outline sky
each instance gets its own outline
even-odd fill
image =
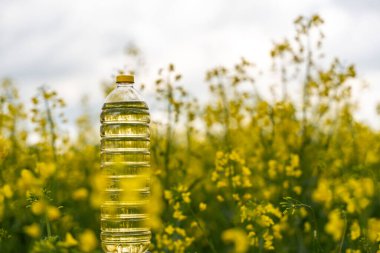
[[[7,77],[12,78],[19,90],[23,100],[28,101],[36,92],[37,86],[46,85],[55,90],[63,97],[68,105],[66,112],[69,119],[69,128],[74,131],[74,121],[81,113],[81,98],[86,94],[89,98],[89,104],[95,120],[99,113],[104,99],[100,83],[105,80],[110,81],[112,76],[126,64],[125,48],[131,41],[141,49],[146,68],[134,79],[150,84],[155,79],[158,69],[173,62],[184,77],[181,83],[201,100],[207,100],[208,96],[204,81],[205,71],[219,65],[233,66],[243,56],[264,68],[270,65],[269,51],[273,43],[293,34],[293,20],[300,15],[308,16],[318,12],[326,22],[322,27],[326,35],[325,52],[330,57],[338,57],[346,64],[354,63],[357,67],[360,78],[367,81],[370,86],[365,90],[355,90],[355,97],[359,102],[358,119],[380,129],[380,118],[376,114],[375,106],[380,100],[380,34],[377,29],[380,25],[380,0],[289,0],[285,1],[271,0],[194,0],[190,1],[178,0],[79,0],[52,1],[48,0],[0,0],[0,79]],[[143,93],[151,104],[152,92],[149,88]]]

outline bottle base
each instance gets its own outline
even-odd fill
[[[149,247],[150,243],[138,243],[130,244],[132,243],[126,244],[112,244],[102,243],[102,247],[104,252],[107,253],[146,253]]]

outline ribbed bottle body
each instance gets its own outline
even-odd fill
[[[126,253],[140,253],[144,252],[148,249],[150,242],[151,234],[149,226],[149,219],[147,211],[149,202],[150,190],[149,180],[150,164],[150,134],[149,129],[150,117],[147,105],[142,101],[126,101],[124,102],[113,102],[104,104],[101,115],[101,165],[103,173],[106,177],[107,183],[104,202],[101,207],[101,234],[102,246],[105,252]]]

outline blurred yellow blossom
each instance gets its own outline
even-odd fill
[[[86,229],[84,232],[79,235],[79,245],[80,249],[84,252],[91,252],[96,248],[98,243],[95,234],[92,230]]]
[[[164,193],[165,200],[166,199],[170,201],[173,197],[172,192],[168,190],[165,190]]]
[[[46,201],[44,201],[38,200],[40,201],[36,201],[32,203],[31,208],[32,213],[36,215],[42,215],[45,211],[47,206],[45,202]]]
[[[328,222],[325,226],[325,231],[332,236],[332,237],[335,241],[339,241],[340,240],[343,233],[344,226],[344,221],[341,217],[341,212],[339,209],[335,209],[329,213],[328,218]]]
[[[173,233],[175,230],[172,225],[170,225],[165,228],[165,232],[170,235],[173,234]]]
[[[263,234],[264,242],[264,248],[267,250],[274,250],[273,241],[273,236],[271,235],[267,232]]]
[[[242,169],[242,173],[244,176],[248,176],[251,175],[251,172],[249,168],[245,166],[243,166]]]
[[[181,221],[185,219],[187,218],[185,217],[187,216],[183,215],[182,211],[178,210],[176,210],[173,214],[173,218],[177,219],[177,220]]]
[[[101,173],[96,173],[98,174],[94,174],[90,180],[92,185],[91,202],[92,206],[96,208],[100,207],[100,206],[105,198],[105,193],[104,189],[106,188],[107,182],[105,175]]]
[[[31,237],[36,238],[40,237],[41,233],[41,230],[39,225],[35,223],[32,224],[24,227],[24,232]]]
[[[360,237],[361,233],[360,227],[357,221],[355,220],[352,224],[350,228],[350,231],[351,239],[354,240],[358,239]]]
[[[8,198],[12,198],[13,194],[13,192],[11,186],[9,184],[5,184],[2,189],[2,191],[5,197]]]
[[[191,193],[189,192],[183,192],[182,194],[182,198],[185,203],[190,203],[191,201],[190,197]]]
[[[26,191],[30,190],[34,192],[36,192],[40,191],[40,188],[39,187],[41,184],[40,180],[36,178],[30,170],[24,169],[21,172],[21,176],[18,180],[18,185],[19,189],[20,189],[26,192]]]
[[[40,176],[43,180],[47,180],[46,179],[54,174],[56,170],[56,167],[54,163],[37,163],[36,167],[36,171],[40,174]]]
[[[242,229],[238,228],[233,228],[223,231],[222,236],[222,240],[227,243],[231,242],[234,243],[234,252],[239,253],[243,253],[247,252],[249,244],[248,241],[247,234]]]
[[[86,188],[82,187],[77,189],[72,193],[72,198],[75,200],[85,200],[88,196],[88,190]]]
[[[378,241],[379,238],[380,240],[380,219],[374,218],[370,218],[368,221],[368,235],[369,239],[373,242]]]
[[[318,183],[317,188],[313,193],[312,198],[317,202],[324,203],[328,208],[331,204],[331,202],[333,198],[333,194],[330,188],[330,184],[328,180],[324,178],[321,178]]]
[[[309,222],[305,222],[304,225],[304,230],[306,233],[310,232],[311,228],[311,224]]]
[[[60,216],[60,212],[58,208],[54,206],[48,206],[47,209],[47,215],[48,219],[54,221],[52,220],[57,220]]]
[[[346,249],[345,253],[361,253],[362,251],[358,249]]]
[[[207,208],[207,204],[202,202],[199,204],[199,210],[201,211],[205,211]]]
[[[58,244],[62,245],[63,247],[70,248],[68,247],[73,247],[78,245],[78,241],[73,237],[71,233],[66,233],[65,238],[66,239]]]

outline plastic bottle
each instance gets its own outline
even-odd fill
[[[117,86],[107,97],[103,106],[101,116],[101,166],[106,178],[107,184],[105,191],[105,199],[101,207],[101,238],[103,250],[108,253],[137,253],[146,252],[150,243],[151,235],[147,211],[150,193],[149,179],[150,163],[150,137],[149,126],[150,120],[149,109],[137,91],[133,87],[134,75],[118,75],[116,79]]]

